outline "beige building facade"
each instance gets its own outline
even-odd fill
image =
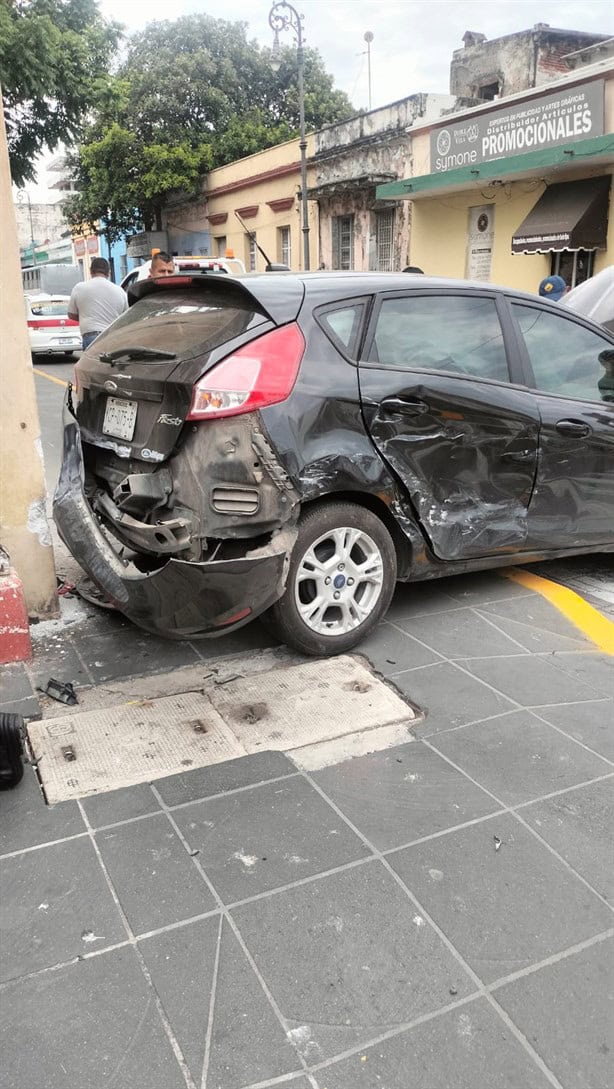
[[[411,202],[412,227],[408,260],[429,274],[483,280],[535,293],[542,278],[553,273],[561,274],[570,288],[614,262],[614,214],[611,203],[614,156],[614,62],[610,58],[573,72],[557,82],[451,115],[433,125],[417,125],[410,131],[412,174],[401,181],[378,186],[377,199]]]
[[[304,268],[302,234],[300,151],[297,138],[214,170],[209,174],[207,184],[207,212],[213,255],[223,255],[229,247],[244,263],[247,271],[264,271],[266,263],[254,242],[246,233],[235,213],[239,215],[250,233],[272,263],[286,264],[295,272]],[[317,205],[309,201],[309,215],[310,269],[317,269],[320,261],[318,241]],[[313,134],[307,137],[307,154],[310,159],[313,154]],[[312,169],[308,169],[308,185]]]
[[[258,246],[265,252],[270,262],[286,264],[295,272],[304,267],[302,233],[300,149],[298,137],[209,172],[201,197],[170,202],[164,212],[163,225],[168,234],[170,251],[180,253],[204,253],[223,257],[228,252],[242,260],[247,271],[265,271],[266,262]],[[318,235],[318,208],[315,202],[309,201],[310,269],[317,269],[320,262]],[[314,136],[309,134],[307,152],[309,159],[313,154]],[[308,170],[308,186],[313,176],[311,165]],[[193,246],[195,238],[202,241],[198,247]],[[240,216],[245,226],[241,224],[235,213]]]

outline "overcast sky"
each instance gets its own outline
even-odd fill
[[[609,0],[558,0],[557,5],[538,0],[364,0],[295,0],[294,7],[304,15],[305,43],[319,50],[338,87],[345,90],[356,108],[368,108],[368,87],[365,30],[375,34],[371,47],[372,103],[374,108],[421,91],[448,93],[451,53],[462,46],[462,37],[466,29],[484,33],[489,39],[528,29],[538,22],[548,22],[551,26],[614,36],[614,4]],[[248,23],[248,35],[267,45],[273,41],[268,21],[270,3],[263,0],[179,0],[98,0],[102,14],[124,24],[127,34],[140,30],[150,21],[166,19],[196,12]],[[42,194],[30,187],[33,198]],[[282,36],[291,44],[290,31]]]

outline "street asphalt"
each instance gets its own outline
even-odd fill
[[[612,795],[614,772],[614,661],[541,595],[496,572],[398,588],[388,617],[358,650],[422,715],[409,742],[306,773],[282,752],[266,752],[112,792],[46,807],[32,767],[16,790],[0,793],[0,867],[2,874],[0,977],[2,1081],[6,1089],[266,1089],[611,1089],[614,1021]],[[271,646],[271,637],[256,623],[219,642],[169,643],[139,631],[113,614],[68,598],[63,620],[34,628],[34,662],[3,668],[0,709],[40,715],[36,689],[51,676],[89,688],[233,655],[236,665]],[[614,589],[610,558],[597,557],[559,565],[552,578],[583,581],[586,593],[608,618]],[[55,473],[60,386],[37,377],[47,472]],[[61,379],[67,366],[53,363],[44,369]]]

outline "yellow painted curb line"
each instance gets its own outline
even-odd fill
[[[524,570],[509,570],[501,572],[507,578],[536,592],[552,603],[559,611],[602,651],[614,657],[614,624],[573,590],[540,576]]]
[[[67,388],[68,383],[66,381],[51,375],[43,371],[33,367],[33,372],[37,375],[46,378],[50,381],[60,385]]]

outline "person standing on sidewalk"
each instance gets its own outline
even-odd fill
[[[128,308],[127,296],[123,289],[109,281],[110,266],[106,259],[98,257],[92,260],[90,268],[91,278],[87,281],[77,283],[73,289],[68,306],[68,315],[71,320],[78,320],[84,349],[119,316]]]

